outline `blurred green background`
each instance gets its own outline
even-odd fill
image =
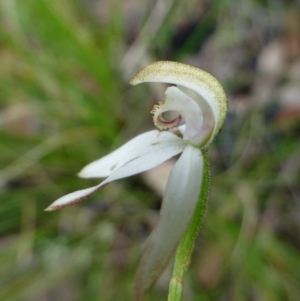
[[[134,276],[142,251],[142,246],[158,219],[161,198],[159,186],[165,179],[166,168],[163,172],[133,177],[112,183],[85,202],[56,212],[43,212],[55,199],[69,192],[94,185],[99,181],[77,179],[76,174],[84,165],[106,154],[137,134],[153,128],[150,112],[152,105],[164,98],[164,86],[158,85],[128,86],[129,79],[146,64],[159,60],[175,60],[202,68],[213,74],[223,85],[228,97],[229,113],[222,131],[209,149],[212,171],[212,183],[208,213],[197,243],[185,285],[185,300],[276,301],[300,301],[300,138],[300,16],[299,1],[269,1],[265,0],[235,1],[182,0],[148,1],[128,0],[120,1],[98,0],[0,0],[0,267],[0,301],[46,301],[50,300],[89,301],[132,300]],[[148,296],[148,300],[167,300],[169,267]]]

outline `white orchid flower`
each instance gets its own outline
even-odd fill
[[[164,194],[160,215],[160,219],[158,224],[147,241],[144,253],[137,273],[136,284],[136,300],[141,300],[143,294],[153,283],[163,270],[173,254],[191,219],[199,197],[203,173],[203,158],[201,150],[207,148],[222,126],[227,110],[226,96],[220,83],[210,74],[200,69],[175,62],[161,61],[150,64],[137,74],[130,83],[134,85],[145,82],[161,82],[176,85],[167,88],[165,100],[154,107],[152,112],[154,123],[160,130],[149,131],[136,137],[108,155],[87,165],[78,175],[83,178],[106,178],[103,182],[93,187],[73,192],[58,199],[45,210],[56,210],[80,202],[96,192],[110,182],[146,171],[153,168],[176,155],[181,154],[171,171]],[[164,113],[168,111],[175,111],[176,115],[170,120],[166,119]],[[181,136],[168,131],[162,131],[178,126]]]

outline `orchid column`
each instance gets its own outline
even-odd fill
[[[181,154],[171,171],[164,194],[160,215],[160,221],[148,239],[137,273],[135,287],[135,301],[140,301],[161,273],[177,249],[173,276],[170,284],[169,301],[178,301],[182,299],[182,283],[198,230],[203,218],[207,200],[210,175],[206,149],[220,130],[226,115],[227,107],[226,97],[223,88],[215,78],[205,71],[179,63],[162,61],[150,64],[137,74],[130,83],[134,85],[145,82],[162,82],[177,85],[167,88],[164,102],[154,106],[152,113],[154,124],[160,129],[141,134],[110,154],[86,166],[79,175],[85,178],[107,177],[103,182],[93,187],[74,192],[62,197],[53,203],[47,210],[54,210],[74,204],[83,200],[99,190],[111,181],[130,176],[150,169],[158,165],[176,155]],[[175,116],[169,119],[164,116],[167,111],[175,112]]]

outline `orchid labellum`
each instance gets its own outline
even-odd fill
[[[203,153],[220,130],[226,115],[227,109],[226,97],[223,89],[219,82],[210,74],[197,68],[175,62],[161,61],[148,65],[131,80],[132,85],[147,82],[160,82],[172,84],[166,91],[164,101],[154,106],[152,111],[154,124],[160,130],[153,130],[137,136],[116,150],[106,156],[87,165],[78,175],[83,178],[106,178],[103,182],[93,187],[73,192],[58,199],[45,210],[56,210],[80,202],[96,192],[110,182],[146,171],[179,154],[179,158],[171,170],[165,190],[158,224],[148,239],[138,270],[136,278],[136,300],[141,300],[145,293],[161,273],[175,252],[191,221],[200,195],[204,176],[204,164]],[[167,130],[174,128],[178,129],[179,135]],[[171,118],[166,118],[165,113],[171,111],[173,114]]]

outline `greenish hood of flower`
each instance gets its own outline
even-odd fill
[[[221,128],[225,119],[227,111],[227,104],[225,92],[217,79],[207,72],[198,68],[175,62],[165,61],[158,61],[147,66],[143,69],[129,82],[133,85],[145,82],[158,82],[167,83],[175,85],[185,94],[196,102],[199,106],[203,115],[203,121],[200,119],[203,124],[197,135],[199,135],[198,141],[192,138],[184,137],[183,138],[199,148],[207,148]],[[171,121],[172,127],[177,125],[175,120],[173,124]],[[182,107],[186,104],[182,103]],[[192,122],[195,122],[194,117]]]

